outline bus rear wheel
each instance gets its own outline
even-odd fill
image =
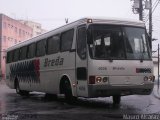
[[[22,96],[28,96],[29,95],[29,91],[21,90],[20,89],[19,83],[17,79],[15,82],[15,85],[16,93]]]
[[[113,101],[114,106],[115,105],[119,105],[121,100],[121,96],[119,95],[114,95],[113,97],[112,95]]]

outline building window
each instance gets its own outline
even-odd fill
[[[3,23],[3,28],[6,28],[6,22]]]
[[[3,41],[6,42],[6,36],[3,36]]]
[[[40,29],[40,26],[36,26],[37,29]]]
[[[23,36],[25,36],[25,31],[23,29]]]
[[[15,33],[17,33],[17,27],[15,27]]]
[[[21,29],[19,29],[19,36],[21,36]]]
[[[40,35],[42,33],[40,32],[36,32],[37,35]]]
[[[15,43],[16,45],[17,41],[15,38]]]

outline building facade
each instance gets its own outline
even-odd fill
[[[32,37],[33,35],[33,29],[30,27],[24,24],[3,14],[0,14],[0,76],[4,77],[5,75],[5,64],[6,56],[6,52],[5,52],[7,48],[12,46],[18,43],[26,40]]]
[[[42,28],[41,24],[36,22],[23,20],[19,20],[20,22],[26,25],[27,25],[33,29],[33,36],[37,36],[48,31],[45,30],[43,29]]]

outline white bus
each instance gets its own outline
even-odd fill
[[[149,95],[152,91],[154,83],[153,68],[153,62],[151,56],[151,46],[146,31],[144,23],[139,21],[120,20],[108,19],[84,18],[51,31],[16,45],[7,50],[6,73],[6,82],[9,87],[15,89],[18,94],[25,95],[32,91],[38,91],[56,95],[59,94],[64,94],[67,100],[69,100],[74,97],[84,97],[88,98],[99,97],[106,97],[113,96],[113,103],[120,104],[121,96],[128,95],[132,95],[136,94],[141,95]]]

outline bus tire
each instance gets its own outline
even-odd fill
[[[15,82],[15,85],[16,93],[22,96],[28,96],[29,95],[29,91],[21,90],[20,89],[19,83],[17,79]]]
[[[121,100],[121,96],[119,95],[115,95],[113,96],[112,97],[114,106],[115,105],[119,105]]]
[[[77,98],[72,95],[72,90],[71,85],[68,79],[66,79],[62,81],[60,86],[61,92],[61,93],[65,95],[65,98],[68,103],[74,103],[76,99]]]

